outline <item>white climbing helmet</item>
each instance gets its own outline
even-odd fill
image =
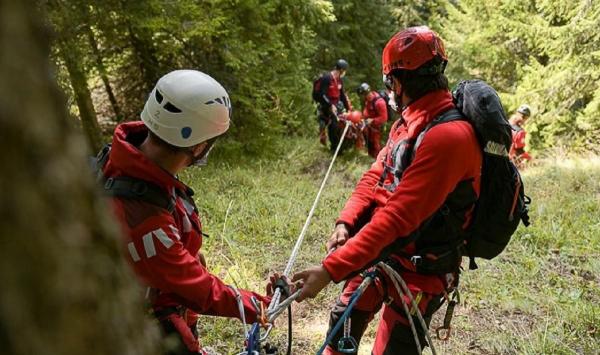
[[[179,147],[190,147],[206,141],[225,133],[230,126],[231,103],[226,90],[214,79],[208,75],[196,70],[177,70],[169,73],[160,78],[150,95],[141,114],[142,120],[151,131],[167,143]]]

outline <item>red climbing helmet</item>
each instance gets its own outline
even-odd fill
[[[353,123],[357,124],[358,122],[359,124],[362,119],[362,114],[360,111],[354,110],[352,111],[351,111],[347,114],[346,119]]]
[[[426,26],[419,26],[405,29],[395,34],[388,42],[383,50],[382,61],[382,71],[385,76],[395,69],[413,70],[417,69],[438,55],[445,63],[447,58],[442,40],[437,34]]]

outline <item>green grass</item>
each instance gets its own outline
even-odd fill
[[[507,250],[495,260],[479,262],[480,270],[463,273],[461,283],[463,303],[457,309],[453,323],[454,335],[448,342],[436,342],[439,353],[447,354],[599,354],[600,344],[600,159],[596,157],[570,159],[542,160],[524,172],[526,191],[533,199],[531,210],[532,225],[528,228],[520,227]],[[262,292],[269,273],[283,270],[330,160],[330,154],[313,139],[291,138],[280,143],[271,157],[259,159],[233,155],[234,149],[216,148],[207,167],[186,172],[181,178],[194,188],[206,232],[210,235],[203,247],[210,270],[229,283]],[[363,152],[348,152],[339,158],[307,234],[295,270],[320,262],[324,254],[324,244],[330,233],[335,219],[356,182],[371,161]],[[324,339],[329,310],[340,288],[339,284],[329,287],[314,300],[295,306],[294,354],[313,354]],[[203,316],[201,320],[202,342],[223,354],[236,353],[243,343],[240,323],[234,320]],[[282,319],[271,340],[283,347],[285,340],[285,323]],[[361,348],[361,354],[369,354],[374,331],[371,325]],[[432,323],[432,328],[441,323],[442,309]]]

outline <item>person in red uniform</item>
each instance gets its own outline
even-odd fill
[[[164,350],[169,354],[205,354],[198,339],[196,328],[197,314],[241,318],[238,300],[243,306],[246,321],[254,322],[258,315],[251,301],[252,297],[267,304],[271,299],[249,291],[236,289],[227,285],[208,271],[200,250],[203,242],[202,226],[192,195],[193,191],[177,178],[177,174],[187,167],[204,163],[215,140],[229,129],[231,107],[227,92],[217,81],[202,72],[191,70],[177,70],[167,74],[160,79],[151,93],[141,114],[142,121],[123,123],[116,127],[108,159],[102,170],[107,183],[127,177],[160,191],[172,201],[171,208],[166,209],[140,199],[114,197],[112,200],[116,214],[124,230],[126,256],[140,280],[148,288],[147,297],[152,311],[158,320],[165,335],[178,340],[174,348]]]
[[[381,149],[381,133],[383,126],[387,121],[388,117],[387,102],[378,92],[372,91],[367,83],[363,83],[357,88],[357,92],[363,104],[363,116],[365,120],[365,133],[367,144],[368,153],[371,157],[376,158]]]
[[[431,274],[417,272],[418,259],[411,257],[420,253],[428,264],[436,261],[422,250],[429,246],[446,248],[447,244],[462,240],[460,235],[468,225],[475,201],[479,193],[482,153],[473,127],[465,120],[455,120],[436,125],[429,129],[415,151],[411,163],[407,164],[407,155],[419,134],[435,119],[452,110],[454,106],[447,79],[443,73],[447,60],[443,44],[437,34],[425,26],[408,28],[395,34],[384,48],[382,59],[384,78],[401,110],[401,117],[393,124],[386,144],[369,170],[364,173],[336,222],[336,226],[326,245],[329,253],[320,264],[294,274],[292,281],[304,284],[298,301],[314,297],[330,282],[346,282],[343,291],[331,313],[329,333],[346,308],[350,297],[362,279],[359,273],[380,261],[384,261],[392,265],[407,283],[427,322],[439,307],[444,296],[457,285],[460,255],[456,255],[447,271]],[[400,297],[385,274],[366,290],[351,313],[351,334],[358,342],[375,314],[383,307],[372,352],[376,355],[387,354],[417,354],[417,349],[407,318],[402,309]],[[337,354],[341,330],[326,349],[326,354]],[[421,331],[419,337],[424,344],[424,335]],[[450,223],[456,228],[449,229]]]
[[[338,126],[337,112],[344,107],[347,112],[352,110],[351,102],[345,93],[342,79],[345,75],[348,69],[348,62],[343,59],[339,59],[336,63],[332,71],[325,73],[321,76],[317,85],[314,99],[318,105],[319,137],[321,144],[326,145],[327,135],[329,136],[330,148],[332,152],[335,150],[339,141],[341,132]]]
[[[513,130],[512,135],[512,143],[509,155],[510,159],[514,162],[517,167],[523,168],[526,163],[532,159],[531,155],[525,151],[526,141],[525,143],[526,136],[526,132],[523,126],[531,115],[531,111],[528,105],[524,104],[518,108],[516,113],[508,120]]]

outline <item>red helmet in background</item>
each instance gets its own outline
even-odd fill
[[[354,110],[352,111],[351,111],[347,114],[346,119],[353,123],[357,124],[361,122],[362,118],[362,114],[360,111]]]
[[[419,26],[405,29],[395,34],[388,42],[383,50],[382,61],[382,66],[384,77],[392,71],[396,69],[413,70],[417,69],[437,56],[441,58],[445,64],[447,58],[442,40],[437,34],[426,26]]]

